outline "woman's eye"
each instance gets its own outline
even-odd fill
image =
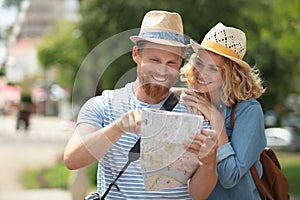
[[[200,61],[196,61],[195,64],[197,68],[203,68],[203,65]]]
[[[209,68],[211,72],[218,72],[218,68],[214,66],[213,66]]]

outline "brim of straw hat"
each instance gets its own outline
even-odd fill
[[[194,50],[194,52],[198,53],[199,49],[207,50],[217,54],[225,57],[231,60],[236,63],[241,67],[246,68],[251,68],[249,64],[246,62],[238,58],[231,56],[227,54],[223,53],[220,52],[215,49],[213,49],[209,47],[202,45],[201,45],[195,41],[191,39],[190,41],[192,49]]]
[[[131,36],[130,39],[132,42],[136,44],[139,41],[145,41],[152,42],[158,44],[173,46],[178,47],[183,47],[185,48],[189,46],[184,44],[183,43],[171,40],[162,39],[156,38],[148,38],[137,36]]]

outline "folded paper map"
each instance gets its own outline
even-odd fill
[[[189,143],[194,142],[188,137],[192,134],[200,134],[203,121],[203,116],[159,110],[144,109],[142,115],[141,142],[141,167],[145,185],[145,189],[150,191],[159,190],[177,187],[187,183],[187,181],[198,167],[199,163],[197,155],[186,151],[186,149],[183,143],[184,141]]]

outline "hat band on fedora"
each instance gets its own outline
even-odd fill
[[[140,32],[138,36],[147,39],[160,39],[172,41],[179,42],[186,45],[184,37],[180,34],[179,34],[172,32],[165,31],[163,32]]]
[[[240,56],[239,55],[229,48],[228,48],[221,44],[215,42],[209,41],[203,41],[201,44],[201,46],[208,48],[222,54],[224,54],[228,56],[234,57],[235,58],[240,59]]]

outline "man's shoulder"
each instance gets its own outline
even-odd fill
[[[126,93],[130,93],[130,90],[132,90],[132,84],[134,83],[127,83],[124,87],[112,89],[108,89],[104,90],[103,91],[100,96],[107,96],[120,95],[124,95]]]
[[[132,95],[133,94],[132,89],[130,91],[130,85],[132,84],[127,84],[126,86],[121,88],[109,90],[105,90],[99,95],[95,97],[95,101],[97,105],[101,105],[105,107],[108,109],[113,107],[116,108],[125,108],[128,106],[128,102],[133,98]]]

